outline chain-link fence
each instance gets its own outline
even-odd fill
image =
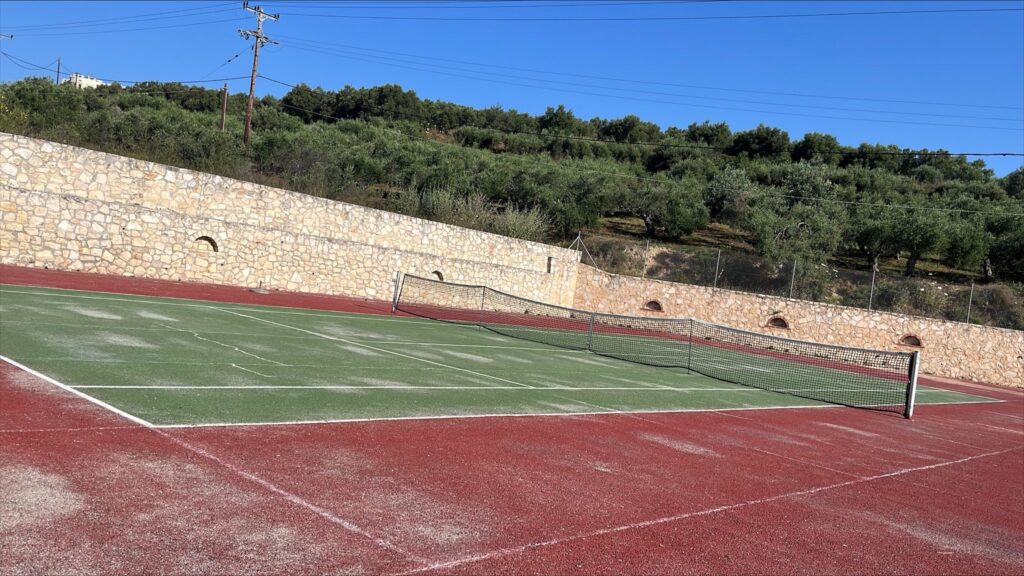
[[[591,258],[598,267],[610,272],[730,290],[815,301],[854,307],[1024,330],[1024,285],[999,283],[967,284],[942,281],[924,272],[913,278],[890,270],[858,270],[838,267],[828,263],[796,262],[771,263],[765,259],[749,253],[715,248],[692,247],[685,249],[638,245],[617,239],[590,238],[586,242],[592,256],[584,256],[585,263]]]

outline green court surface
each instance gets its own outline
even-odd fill
[[[681,369],[657,368],[503,336],[484,329],[422,319],[1,285],[0,290],[0,354],[154,425],[258,423],[416,417],[735,409],[828,405],[821,402],[720,381]],[[918,389],[917,404],[983,402],[986,398],[923,386]],[[794,386],[823,385],[841,386],[841,374],[809,366],[794,372]],[[765,370],[736,360],[735,370]]]

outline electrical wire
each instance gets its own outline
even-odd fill
[[[284,40],[300,41],[330,48],[336,47],[376,53],[484,67],[551,75],[562,77],[572,77],[625,83],[731,92],[819,99],[826,99],[935,106],[1019,110],[1024,110],[1024,106],[1007,106],[940,102],[930,101],[875,98],[774,91],[744,89],[636,79],[574,73],[566,71],[552,71],[454,59],[434,57],[395,51],[367,48],[348,44],[313,41],[304,38],[281,35],[274,36]]]
[[[850,112],[875,113],[924,117],[955,118],[1014,122],[1024,124],[1024,119],[1020,118],[996,117],[901,111],[823,106],[807,104],[797,104],[705,96],[629,88],[624,88],[559,80],[551,80],[526,76],[474,70],[460,67],[437,64],[414,62],[387,56],[356,54],[350,54],[340,51],[317,48],[318,43],[301,40],[292,40],[291,44],[296,48],[341,57],[360,57],[375,58],[387,61],[419,65],[486,75],[565,85],[672,97],[679,98],[777,106],[791,108],[828,110]],[[424,57],[409,56],[415,58]]]
[[[335,54],[316,49],[293,46],[295,49],[312,52],[318,52],[337,57],[446,76],[499,84],[524,87],[549,91],[601,97],[622,100],[663,104],[682,107],[748,112],[753,113],[823,119],[893,124],[976,129],[1023,132],[1024,128],[1012,128],[980,125],[869,118],[790,112],[681,102],[661,99],[601,93],[589,91],[549,86],[489,78],[466,74],[436,70],[410,65],[393,63],[369,57]],[[556,82],[544,80],[533,80],[544,82]]]
[[[485,22],[629,22],[652,21],[697,21],[808,18],[866,16],[937,14],[992,13],[1024,12],[1024,9],[1011,8],[902,10],[777,14],[739,15],[675,16],[566,17],[461,17],[353,15],[293,12],[281,12],[283,16],[327,18],[373,20],[419,21]]]
[[[105,26],[121,24],[131,24],[141,22],[157,20],[165,20],[171,18],[184,18],[207,14],[228,12],[238,10],[234,8],[228,8],[212,9],[218,6],[234,5],[230,3],[224,3],[209,7],[187,9],[138,15],[60,23],[16,26],[5,26],[5,29],[24,31],[28,30],[89,27],[98,26]],[[164,16],[167,14],[180,14],[177,16]]]
[[[1001,212],[904,205],[855,201],[782,194],[777,194],[778,197],[799,200],[835,203],[882,208],[892,208],[914,210],[927,210],[951,213],[992,215],[1015,217],[1023,217],[1024,213]],[[657,178],[575,167],[571,169],[580,173],[593,173],[640,181],[647,181],[665,184],[664,180]],[[389,128],[377,126],[379,129],[400,135],[411,140],[427,142],[437,146],[456,146]],[[280,102],[280,106],[324,118],[341,121],[345,119]],[[259,74],[259,77],[274,83],[295,89],[299,86]],[[1007,154],[1012,155],[1024,156],[1024,154]]]
[[[675,5],[730,2],[735,0],[639,0],[623,2],[604,2],[596,1],[581,3],[560,3],[550,2],[529,4],[523,3],[510,4],[486,3],[466,3],[455,6],[453,1],[440,6],[437,1],[423,0],[395,5],[391,3],[369,3],[365,6],[358,6],[359,2],[316,2],[310,3],[292,2],[284,0],[272,0],[261,4],[265,6],[286,6],[292,8],[319,8],[354,9],[399,9],[403,10],[416,9],[424,9],[428,10],[447,9],[463,10],[470,9],[511,9],[534,8],[583,7],[589,8],[596,7],[610,7],[646,5]],[[364,0],[360,3],[368,3]]]
[[[201,26],[231,22],[244,22],[249,20],[243,17],[237,17],[235,18],[223,19],[168,25],[121,29],[69,32],[35,33],[18,33],[18,37],[44,37],[67,36],[111,34],[130,32],[168,29]]]
[[[43,70],[56,73],[56,69],[46,66],[40,66],[24,60],[4,51],[0,51],[0,55],[4,56],[13,63],[25,69]],[[189,80],[161,81],[165,83],[198,84],[204,83],[221,82],[247,79],[251,76],[239,76],[235,77],[211,79]],[[98,77],[93,77],[104,82],[123,84],[136,84],[152,82],[157,82],[153,80],[121,80]],[[68,74],[80,73],[72,69],[67,69]]]

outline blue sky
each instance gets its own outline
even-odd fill
[[[361,1],[266,0],[256,3],[282,18],[266,24],[266,33],[281,43],[261,50],[260,73],[283,82],[318,85],[328,89],[396,83],[425,97],[477,107],[497,105],[536,114],[553,105],[564,104],[582,118],[636,115],[665,127],[704,121],[725,121],[737,132],[763,123],[785,129],[794,140],[811,131],[835,134],[843,144],[879,143],[962,152],[1024,152],[1024,1],[791,2],[607,0]],[[63,69],[107,79],[181,81],[248,76],[252,56],[237,29],[254,27],[254,17],[241,9],[241,2],[27,2],[0,0],[0,32],[16,38],[0,42],[0,50],[49,69],[60,56]],[[28,70],[0,57],[0,81],[49,72]],[[798,14],[911,11],[957,12],[777,18],[749,18]],[[985,159],[1000,176],[1023,164],[1020,157]],[[283,95],[287,88],[259,79],[257,93]],[[248,78],[229,82],[232,91],[247,91]]]

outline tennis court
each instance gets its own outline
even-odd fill
[[[0,345],[3,355],[156,426],[497,415],[744,409],[829,406],[822,401],[732,383],[679,368],[655,367],[508,336],[483,328],[407,317],[340,313],[9,286],[1,286],[3,328]],[[725,370],[753,376],[781,371],[794,392],[842,389],[869,397],[882,380],[858,381],[854,374],[794,361],[776,366],[769,359],[728,350],[711,362]],[[918,403],[985,402],[987,398],[922,386],[918,391]],[[688,354],[683,343],[657,339],[655,357],[664,360]],[[632,337],[612,333],[598,335],[607,350]],[[526,328],[549,336],[554,329]]]
[[[893,573],[1020,574],[1024,562],[1024,393],[1008,388],[922,379],[916,392],[917,410],[909,421],[877,394],[904,390],[904,366],[885,354],[833,359],[812,349],[773,341],[754,354],[755,341],[726,334],[682,335],[678,326],[583,318],[573,311],[549,325],[532,307],[513,307],[466,319],[454,308],[423,307],[411,298],[392,315],[390,303],[283,293],[257,295],[239,288],[0,267],[0,505],[0,572],[460,574]],[[814,399],[839,393],[861,410]]]

